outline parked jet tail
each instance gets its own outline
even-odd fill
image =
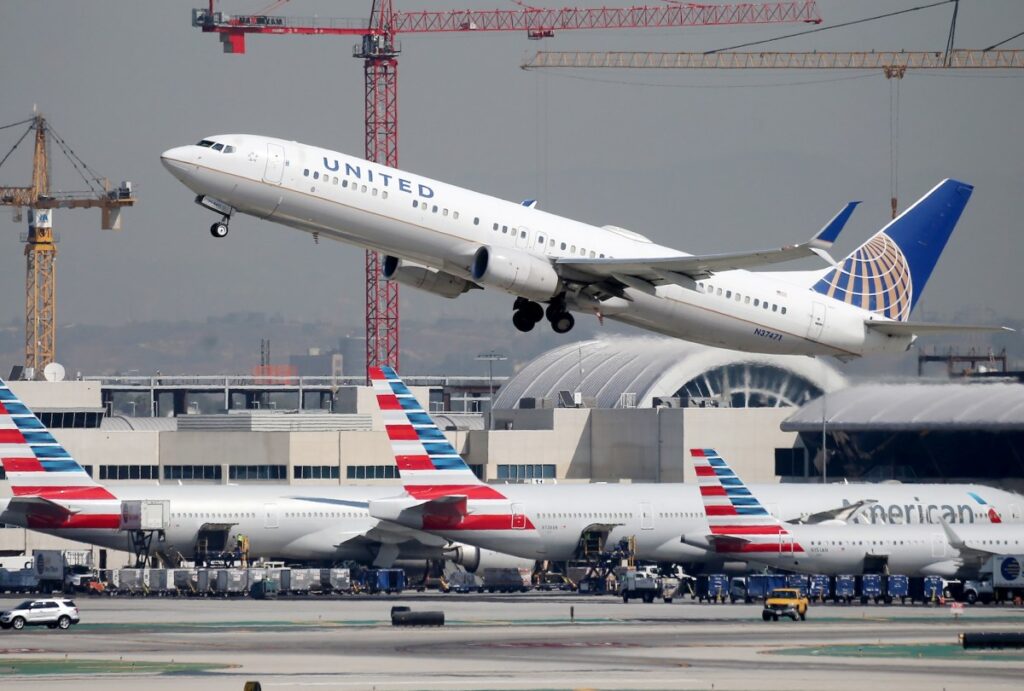
[[[476,476],[391,367],[370,368],[370,376],[399,471],[406,490],[413,498],[428,500],[459,495],[468,499],[503,499],[502,495]]]
[[[794,544],[790,533],[779,520],[771,515],[714,449],[690,449],[710,531],[708,539],[717,552],[739,553],[792,551],[803,551],[799,544]]]
[[[822,277],[811,289],[817,292],[897,321],[906,321],[921,295],[936,263],[974,190],[971,185],[947,178],[863,244]]]
[[[116,497],[104,487],[93,480],[68,452],[50,433],[39,419],[14,393],[4,381],[0,379],[0,458],[13,495],[6,510],[10,514],[25,514],[27,527],[44,528],[117,528],[119,524],[119,507],[111,510],[111,502],[116,502]]]

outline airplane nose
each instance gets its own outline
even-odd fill
[[[191,160],[189,147],[176,147],[166,151],[161,154],[161,162],[167,170],[180,180],[189,171],[195,167]]]

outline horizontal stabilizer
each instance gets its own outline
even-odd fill
[[[387,520],[401,522],[400,517],[404,513],[416,510],[425,513],[467,514],[466,504],[468,496],[464,495],[448,495],[443,497],[424,499],[418,499],[407,494],[394,497],[371,500],[369,504],[369,512],[371,516],[380,520]]]
[[[78,512],[61,504],[39,496],[20,496],[11,498],[8,503],[7,510],[12,513],[20,513],[26,515],[41,516],[64,519]]]
[[[864,325],[872,330],[891,336],[909,336],[936,333],[959,332],[1014,332],[1012,328],[1004,326],[991,326],[920,322],[905,322],[866,320]]]

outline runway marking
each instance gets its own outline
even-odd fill
[[[966,651],[960,645],[949,643],[910,643],[894,644],[841,644],[819,645],[796,648],[778,648],[761,651],[762,654],[870,658],[915,659],[944,660],[961,662],[970,660],[989,661],[1024,662],[1024,651],[1017,650],[997,651],[988,650],[980,652]]]
[[[0,663],[0,675],[33,676],[59,675],[102,674],[140,674],[151,675],[174,674],[197,674],[238,668],[240,666],[220,663],[186,662],[175,662],[60,658],[5,658]]]

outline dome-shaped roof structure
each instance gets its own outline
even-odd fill
[[[800,405],[822,393],[845,386],[845,379],[836,369],[821,360],[803,356],[764,355],[709,347],[671,338],[614,336],[564,345],[542,354],[526,365],[500,388],[494,404],[495,409],[517,408],[525,397],[556,406],[561,392],[581,393],[585,402],[600,408],[653,407],[655,398],[675,398],[709,401],[713,405],[736,407],[778,407]]]

